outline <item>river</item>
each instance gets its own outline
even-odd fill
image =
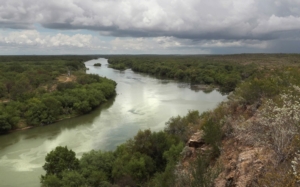
[[[117,96],[87,115],[61,121],[51,125],[12,133],[0,136],[0,187],[36,187],[40,186],[39,181],[40,176],[44,173],[42,166],[44,162],[45,155],[57,146],[67,146],[76,152],[78,158],[84,153],[93,149],[110,150],[115,149],[117,145],[124,142],[135,135],[139,129],[150,129],[154,131],[162,130],[170,117],[179,115],[183,116],[190,110],[198,110],[201,112],[215,108],[217,104],[226,99],[226,96],[222,96],[219,92],[215,91],[207,93],[197,90],[190,89],[190,84],[186,83],[180,83],[170,80],[161,80],[142,74],[135,73],[131,70],[121,71],[108,68],[106,59],[102,58],[86,62],[87,72],[100,75],[117,81]],[[101,62],[102,67],[94,67],[93,64]]]

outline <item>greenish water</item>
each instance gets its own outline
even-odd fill
[[[136,134],[139,129],[150,129],[154,131],[163,129],[170,117],[180,115],[184,115],[190,110],[198,110],[201,112],[215,108],[217,104],[226,99],[226,96],[222,96],[219,92],[215,91],[207,94],[201,91],[194,91],[190,89],[190,85],[186,83],[179,83],[169,80],[159,80],[146,75],[134,73],[130,69],[123,72],[107,68],[107,59],[99,59],[86,62],[88,73],[98,74],[114,80],[118,83],[116,97],[89,114],[82,116],[62,121],[51,125],[13,133],[0,136],[0,187],[32,187],[39,186],[39,176],[44,173],[42,166],[44,162],[45,155],[57,146],[67,146],[77,153],[78,158],[84,153],[93,149],[111,150]],[[95,63],[101,63],[102,67],[96,67],[92,65]]]

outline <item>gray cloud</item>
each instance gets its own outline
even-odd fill
[[[30,24],[26,23],[10,22],[0,21],[0,28],[3,29],[7,28],[16,29],[33,29],[33,26]]]
[[[0,0],[0,29],[18,29],[22,31],[4,36],[5,32],[0,33],[0,47],[27,46],[36,46],[50,48],[60,47],[83,48],[112,53],[137,51],[142,53],[152,50],[171,52],[175,50],[183,51],[183,53],[236,53],[248,51],[253,52],[298,52],[300,28],[300,0],[294,0],[213,0],[209,1],[189,0],[150,0],[146,1],[134,0],[61,0],[57,1],[41,0]],[[71,30],[84,29],[98,32],[102,36],[112,36],[116,37],[113,41],[104,43],[90,35],[44,35],[34,31],[37,23],[44,27],[55,30]],[[23,32],[23,29],[32,31]]]
[[[199,39],[250,39],[269,40],[282,37],[280,32],[285,31],[300,31],[300,3],[296,0],[246,0],[242,1],[236,0],[222,1],[224,0],[205,1],[191,0],[181,1],[151,0],[147,1],[133,0],[103,0],[99,1],[91,0],[63,0],[57,1],[37,0],[0,0],[0,22],[2,28],[31,28],[35,23],[39,23],[47,28],[56,29],[84,29],[95,30],[107,35],[118,36],[145,37],[172,36],[180,38]]]

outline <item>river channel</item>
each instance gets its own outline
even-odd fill
[[[227,98],[216,91],[205,93],[199,90],[192,90],[189,83],[181,83],[171,80],[161,80],[142,74],[135,73],[131,70],[121,71],[108,68],[106,59],[102,58],[86,62],[87,73],[98,74],[104,77],[117,81],[117,96],[87,115],[65,120],[51,125],[12,133],[0,136],[0,187],[36,187],[40,186],[39,181],[40,176],[44,173],[42,166],[44,162],[45,155],[57,146],[67,146],[76,152],[78,158],[84,153],[93,149],[98,150],[113,150],[119,145],[135,135],[139,129],[150,129],[154,131],[162,130],[170,117],[179,115],[183,116],[190,110],[199,110],[200,113],[218,106],[216,105]],[[101,62],[102,67],[94,67],[93,64]]]

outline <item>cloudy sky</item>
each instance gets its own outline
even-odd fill
[[[300,0],[0,0],[0,54],[216,54],[239,53],[300,53]]]

